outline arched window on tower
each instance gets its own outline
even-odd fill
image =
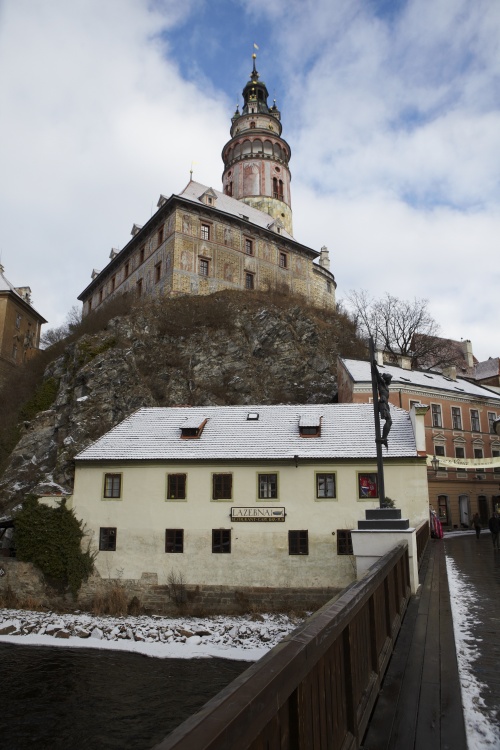
[[[233,185],[232,181],[229,181],[226,185],[226,189],[225,191],[227,196],[232,196],[233,192]]]
[[[281,180],[279,180],[278,185],[278,198],[279,200],[283,200],[283,181]]]
[[[278,199],[278,179],[275,177],[273,177],[273,198]]]

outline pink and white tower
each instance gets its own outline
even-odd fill
[[[269,107],[267,101],[269,95],[265,83],[259,79],[259,75],[256,69],[256,55],[253,53],[253,68],[250,78],[243,91],[244,104],[241,114],[238,106],[232,118],[230,132],[231,138],[223,148],[222,157],[224,163],[223,182],[224,193],[267,213],[293,237],[290,187],[291,175],[288,166],[291,154],[290,146],[281,136],[282,129],[280,113],[274,100],[273,106]]]

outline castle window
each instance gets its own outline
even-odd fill
[[[116,551],[116,543],[117,531],[116,527],[101,527],[99,535],[99,551]]]
[[[254,129],[255,127],[256,129],[256,125],[255,121],[251,121],[253,122],[250,122],[250,128]]]
[[[162,264],[160,260],[155,266],[155,283],[159,282],[161,278],[161,272]]]
[[[183,529],[166,529],[165,534],[165,553],[183,553]]]
[[[167,485],[167,498],[173,500],[186,500],[186,474],[168,474]]]
[[[144,262],[145,252],[145,246],[141,247],[139,254],[139,264],[141,264]]]
[[[318,499],[331,498],[336,498],[336,490],[335,473],[316,473],[316,496]]]
[[[337,530],[337,555],[353,555],[352,539],[351,530]]]
[[[489,433],[491,434],[495,434],[495,427],[494,423],[496,419],[496,414],[491,412],[488,412],[487,417],[488,415]]]
[[[116,278],[114,275],[111,280],[111,293],[115,291],[116,283]]]
[[[286,269],[288,266],[288,257],[286,253],[280,251],[279,256],[279,266],[282,268]]]
[[[92,299],[89,299],[88,302],[88,312],[90,313],[92,309]]]
[[[281,180],[279,180],[278,185],[278,198],[279,200],[283,200],[283,181]]]
[[[433,427],[442,427],[442,414],[441,405],[437,404],[431,404],[432,423]]]
[[[308,555],[308,530],[291,530],[288,532],[289,544],[289,555]]]
[[[277,474],[258,474],[258,495],[259,499],[278,499],[278,493]]]
[[[480,422],[479,411],[475,409],[471,409],[470,412],[471,426],[471,430],[476,432],[480,432]]]
[[[233,194],[233,185],[232,181],[231,181],[227,183],[226,188],[226,193],[228,196],[232,196]]]
[[[245,238],[245,253],[248,255],[253,255],[253,242],[251,239]]]
[[[212,499],[217,500],[230,500],[232,497],[232,474],[213,474],[213,484]]]
[[[162,226],[158,231],[158,246],[160,246],[163,242],[163,240],[164,230]]]
[[[275,176],[273,179],[273,198],[278,199],[278,180]]]
[[[16,317],[16,329],[20,329],[20,328],[22,317],[20,314],[17,314]]]
[[[99,291],[99,304],[101,304],[103,300],[103,291],[102,287]]]
[[[245,289],[249,290],[253,290],[254,288],[254,274],[247,272],[245,272]]]
[[[201,224],[200,233],[201,239],[208,241],[210,240],[210,225],[206,224]]]
[[[129,262],[127,262],[124,267],[124,278],[128,278],[129,274]]]
[[[209,276],[209,261],[208,259],[200,258],[199,261],[199,275],[207,277]]]
[[[212,529],[212,553],[231,553],[231,529]]]
[[[358,495],[359,499],[371,499],[378,498],[378,477],[377,473],[358,473]]]
[[[117,499],[121,497],[122,479],[122,475],[118,473],[119,474],[109,473],[104,474],[104,498],[108,498]]]
[[[461,411],[459,407],[451,407],[452,423],[452,428],[455,430],[462,430],[462,424]]]

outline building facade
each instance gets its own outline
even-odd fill
[[[39,347],[41,325],[47,322],[33,307],[31,303],[31,290],[28,286],[15,288],[4,275],[4,268],[0,264],[0,381],[15,367],[27,361],[35,354]]]
[[[138,411],[76,457],[73,509],[92,535],[98,554],[95,565],[102,576],[139,580],[152,573],[161,585],[173,574],[181,576],[188,587],[217,586],[231,591],[262,587],[273,589],[341,589],[356,578],[350,533],[367,508],[378,508],[378,485],[372,408],[364,404],[309,406],[256,406],[152,408]],[[414,526],[429,518],[425,455],[420,454],[415,436],[418,417],[397,409],[393,429],[397,439],[385,466],[385,486]]]
[[[334,310],[336,282],[331,272],[328,250],[324,246],[320,252],[299,243],[293,238],[289,164],[290,147],[281,137],[280,114],[275,103],[269,108],[267,88],[260,79],[254,64],[250,79],[243,91],[244,105],[241,113],[237,110],[231,121],[231,138],[223,150],[223,193],[191,180],[181,193],[170,197],[160,196],[155,214],[143,227],[133,224],[131,241],[121,250],[112,249],[109,262],[102,271],[93,270],[91,282],[77,299],[82,300],[84,316],[98,308],[116,294],[126,292],[139,296],[205,295],[225,289],[270,291],[277,290],[300,295],[312,305]]]
[[[488,520],[494,511],[500,511],[500,437],[494,432],[494,422],[500,415],[500,394],[465,379],[431,371],[412,370],[380,362],[379,371],[391,374],[390,403],[398,407],[409,410],[417,402],[429,407],[425,417],[425,427],[430,503],[446,528],[469,528],[474,514],[479,513],[483,526],[487,526]],[[356,360],[339,359],[338,374],[339,403],[360,403],[372,401],[370,363]]]

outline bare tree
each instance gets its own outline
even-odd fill
[[[40,337],[41,348],[45,349],[54,344],[68,337],[73,332],[78,330],[82,320],[82,310],[80,306],[74,305],[67,314],[64,324],[58,327],[49,329],[43,332]]]
[[[384,350],[395,358],[402,355],[411,358],[412,366],[424,369],[439,368],[463,362],[463,353],[459,343],[439,337],[439,325],[428,312],[428,300],[415,298],[412,302],[402,300],[387,293],[380,299],[373,298],[364,290],[358,291],[352,290],[346,297],[347,307],[362,336],[373,338],[376,348]]]

